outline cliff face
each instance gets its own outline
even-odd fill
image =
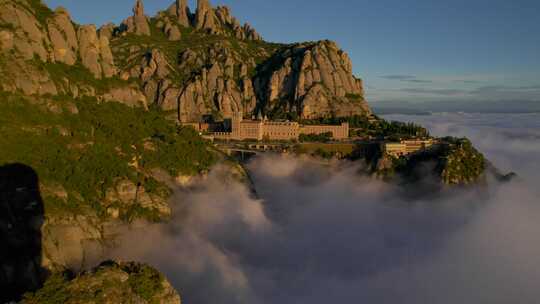
[[[281,49],[266,62],[257,67],[258,72],[254,78],[255,88],[260,102],[259,107],[265,111],[276,112],[294,112],[307,119],[318,118],[322,116],[338,116],[343,117],[371,113],[365,100],[362,81],[354,77],[352,73],[352,64],[347,54],[341,50],[333,41],[323,41],[314,43],[301,44]]]
[[[406,157],[402,157],[398,158],[385,153],[378,149],[374,149],[372,153],[368,155],[363,155],[362,159],[368,164],[367,168],[368,172],[384,179],[390,179],[396,177],[400,177],[403,182],[407,184],[422,182],[438,187],[442,185],[461,186],[476,184],[485,180],[486,176],[486,169],[489,164],[483,154],[474,148],[469,140],[465,138],[459,138],[447,137],[440,139],[440,142],[429,149],[412,154]],[[498,173],[493,175],[500,180],[511,179],[512,175],[503,175]]]
[[[259,34],[248,24],[241,25],[232,15],[229,8],[223,6],[215,8],[206,0],[198,0],[196,10],[192,13],[185,0],[179,0],[152,18],[145,15],[143,3],[139,0],[134,3],[133,14],[119,25],[108,24],[98,30],[92,25],[77,25],[72,21],[68,12],[61,7],[52,12],[38,0],[3,0],[0,4],[0,31],[2,90],[13,92],[21,90],[28,95],[53,95],[92,96],[104,100],[114,100],[133,106],[157,106],[165,110],[176,111],[179,121],[198,121],[204,116],[229,117],[233,112],[242,111],[247,117],[261,112],[272,117],[312,118],[369,114],[370,110],[364,98],[362,82],[353,76],[351,60],[335,43],[327,41],[289,45],[264,42]]]

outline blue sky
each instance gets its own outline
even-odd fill
[[[441,101],[464,100],[540,100],[540,0],[455,0],[451,1],[429,0],[325,0],[211,0],[212,5],[226,5],[232,8],[233,14],[242,21],[250,22],[268,41],[287,42],[327,39],[335,40],[352,57],[355,75],[365,80],[367,94],[370,101]],[[118,23],[130,14],[134,0],[95,0],[91,1],[69,0],[45,0],[52,8],[61,5],[69,9],[76,22],[101,24],[111,21]],[[148,16],[169,6],[173,0],[145,0],[145,5]],[[191,7],[195,9],[195,1],[191,0]]]

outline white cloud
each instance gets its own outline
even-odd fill
[[[358,164],[323,166],[290,157],[270,156],[255,160],[249,167],[261,199],[254,199],[245,185],[225,182],[218,167],[204,184],[189,191],[179,191],[175,197],[175,215],[171,223],[147,228],[124,240],[120,249],[112,254],[127,259],[143,260],[155,265],[169,277],[180,292],[184,301],[192,303],[335,303],[537,303],[540,293],[536,285],[540,278],[540,247],[537,242],[540,189],[533,186],[538,179],[540,159],[540,120],[535,116],[521,116],[514,123],[509,117],[493,115],[441,115],[424,117],[398,117],[405,120],[419,119],[437,133],[468,135],[492,159],[518,171],[522,179],[503,185],[491,183],[486,187],[463,189],[448,189],[433,195],[411,198],[406,195],[410,190],[358,175]]]

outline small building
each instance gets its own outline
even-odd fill
[[[388,142],[384,144],[384,150],[387,154],[398,157],[406,155],[407,153],[406,145],[404,143],[398,142]]]
[[[384,143],[384,147],[383,150],[388,154],[396,157],[409,155],[415,153],[419,151],[426,150],[434,145],[433,139],[413,139],[411,140],[403,140],[399,142],[388,142]]]
[[[197,132],[202,133],[208,132],[210,128],[210,124],[206,123],[182,123],[183,126],[186,126],[191,127],[197,131]]]

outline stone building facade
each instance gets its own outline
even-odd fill
[[[398,157],[400,156],[404,156],[423,150],[427,149],[433,146],[435,142],[431,139],[425,140],[416,139],[411,140],[403,140],[399,142],[390,142],[384,143],[384,150],[387,154]]]
[[[232,140],[255,140],[259,141],[266,140],[298,140],[301,134],[317,134],[332,133],[334,140],[341,140],[349,138],[349,123],[344,123],[338,126],[332,125],[301,125],[297,122],[285,121],[269,121],[265,119],[259,120],[244,120],[242,113],[236,113],[232,116],[230,124],[231,128],[230,132],[210,132],[215,139]],[[200,123],[187,123],[183,125],[191,126],[200,132],[204,132],[208,131],[208,125]]]

